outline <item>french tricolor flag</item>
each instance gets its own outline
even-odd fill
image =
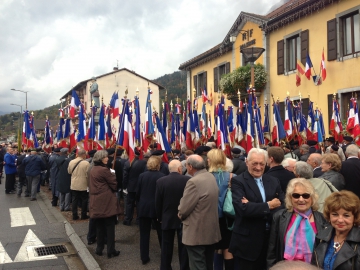
[[[189,99],[187,103],[188,111],[187,119],[186,134],[186,145],[188,149],[192,149],[194,148],[193,143],[194,138],[195,140],[195,128],[193,116],[191,108],[191,102]]]
[[[311,68],[313,67],[312,62],[308,53],[307,54],[306,59],[305,72],[305,76],[306,76],[309,81],[310,79],[312,74],[311,73]]]
[[[293,113],[292,103],[288,97],[287,97],[285,101],[285,115],[284,128],[286,132],[288,140],[291,140],[293,135],[294,128],[293,127],[293,120],[292,111]]]
[[[129,157],[130,164],[131,164],[135,157],[134,146],[135,148],[133,130],[131,122],[131,114],[129,108],[129,104],[126,100],[124,103],[124,108],[123,112],[124,114],[122,123],[121,128],[121,130],[119,130],[119,134],[117,144],[122,147],[124,148],[124,149],[127,153]]]
[[[113,93],[112,97],[110,101],[110,107],[112,112],[113,118],[114,120],[119,114],[119,100],[118,93]]]
[[[153,137],[154,131],[154,127],[152,115],[151,101],[150,96],[152,93],[152,91],[149,87],[148,89],[148,93],[146,106],[145,117],[145,135],[144,133],[145,138],[143,142],[143,147],[144,151],[147,151],[149,144],[150,146],[152,135]]]
[[[206,86],[204,86],[204,88],[202,92],[202,97],[203,103],[207,103],[205,102],[209,101],[209,98],[207,94]]]
[[[164,152],[163,157],[164,161],[168,163],[168,161],[166,153],[170,153],[171,151],[171,149],[165,134],[163,127],[159,118],[157,114],[155,116],[157,127],[157,132],[156,136],[158,144],[162,148],[160,149],[165,151],[165,154]]]
[[[70,107],[70,117],[73,118],[75,117],[76,109],[77,108],[78,108],[81,103],[79,98],[75,90],[73,88],[72,93],[72,95]]]
[[[248,97],[247,115],[246,142],[246,148],[247,152],[250,151],[251,148],[253,148],[254,142],[255,133],[253,121],[253,95],[250,91]]]

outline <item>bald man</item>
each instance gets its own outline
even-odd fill
[[[307,163],[312,166],[313,170],[313,177],[315,178],[319,178],[323,173],[320,166],[321,164],[322,155],[318,153],[314,153],[310,155],[307,160]]]
[[[178,206],[183,195],[186,184],[190,177],[182,174],[182,163],[178,160],[172,160],[169,164],[168,169],[169,167],[170,174],[157,180],[156,187],[156,212],[158,220],[161,222],[162,235],[161,256],[161,264],[160,269],[172,269],[171,264],[173,252],[174,240],[175,233],[177,234],[178,244],[178,253],[180,265],[180,269],[189,269],[187,253],[182,241],[182,232],[181,221],[177,216],[178,210]]]

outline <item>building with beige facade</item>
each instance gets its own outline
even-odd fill
[[[133,101],[137,90],[139,91],[140,110],[142,123],[145,123],[145,116],[146,102],[149,86],[153,93],[151,96],[152,106],[159,112],[159,101],[160,91],[164,90],[164,87],[136,73],[125,68],[120,69],[114,68],[113,72],[106,73],[101,75],[95,76],[100,96],[100,105],[102,100],[107,107],[114,92],[118,92],[120,109],[121,111],[121,99],[124,98],[126,89],[128,90],[127,98]],[[73,89],[76,91],[80,99],[84,101],[86,112],[90,113],[90,107],[92,103],[92,97],[90,93],[90,88],[92,84],[92,80],[91,77],[78,83],[59,99],[63,101],[63,104],[68,104],[71,99],[71,94]],[[118,118],[112,120],[112,126],[113,124],[117,129],[119,124]]]

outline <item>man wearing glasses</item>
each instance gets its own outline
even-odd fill
[[[240,269],[255,270],[259,270],[266,269],[266,256],[268,244],[272,214],[283,207],[284,203],[284,194],[282,190],[278,179],[268,175],[264,175],[264,172],[267,160],[267,152],[261,149],[253,148],[249,152],[246,162],[248,170],[232,179],[231,186],[233,203],[235,210],[235,223],[231,240],[229,250],[237,260]]]

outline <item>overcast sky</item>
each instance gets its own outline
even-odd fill
[[[241,11],[265,15],[278,0],[209,0],[205,1],[195,0],[166,1],[148,0],[109,0],[105,1],[93,0],[52,0],[1,0],[0,7],[0,111],[4,112],[19,111],[19,107],[11,106],[10,102],[25,106],[25,94],[9,90],[13,88],[28,91],[28,106],[30,110],[40,109],[58,103],[61,96],[80,81],[109,72],[118,64],[119,68],[126,67],[150,79],[177,71],[180,64],[201,53],[221,42]]]

